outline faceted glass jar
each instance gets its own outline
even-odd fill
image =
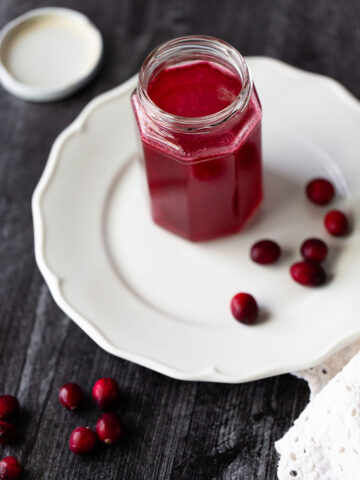
[[[199,36],[190,36],[175,39],[159,46],[145,60],[140,70],[138,85],[131,98],[141,142],[141,157],[145,170],[150,197],[152,217],[155,223],[174,233],[193,241],[204,241],[237,232],[242,229],[262,201],[261,133],[261,106],[246,63],[237,50],[225,42],[211,37]],[[154,103],[148,93],[149,86],[162,70],[184,66],[188,69],[200,62],[208,62],[226,70],[240,80],[240,91],[230,104],[221,110],[206,116],[182,117],[167,112]]]

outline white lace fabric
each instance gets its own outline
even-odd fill
[[[335,376],[350,360],[356,353],[360,351],[360,339],[359,339],[330,357],[325,361],[315,367],[305,370],[293,373],[296,376],[304,379],[308,382],[310,390],[310,400]]]
[[[360,480],[360,340],[331,357],[325,362],[318,366],[295,374],[308,380],[311,391],[311,401],[283,438],[277,442],[275,446],[280,456],[278,468],[278,480]]]

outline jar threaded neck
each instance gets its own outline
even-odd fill
[[[246,109],[252,92],[252,79],[245,60],[237,50],[226,42],[210,36],[197,35],[180,37],[164,43],[153,50],[146,58],[140,70],[137,91],[137,96],[145,114],[163,128],[183,132],[199,133],[209,131],[225,122]],[[199,60],[217,63],[229,69],[239,77],[241,82],[241,89],[235,100],[225,108],[210,115],[199,117],[183,117],[171,114],[163,110],[152,101],[148,94],[148,87],[151,80],[160,70],[180,63]]]

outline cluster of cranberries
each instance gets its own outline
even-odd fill
[[[106,412],[99,417],[96,424],[96,433],[88,427],[80,426],[75,429],[70,435],[69,444],[70,450],[76,454],[84,454],[89,452],[94,449],[98,439],[105,444],[112,444],[118,442],[122,436],[123,432],[123,425],[119,416],[114,413]],[[108,410],[115,406],[119,396],[119,389],[115,381],[111,378],[100,378],[94,385],[92,391],[92,396],[98,407],[103,410]],[[80,386],[74,383],[67,383],[60,388],[59,395],[59,402],[66,408],[73,411],[83,403],[84,397],[83,392]]]
[[[11,421],[19,414],[20,408],[18,400],[14,396],[8,395],[2,395],[0,398],[0,445],[7,445],[13,443],[16,437],[16,431],[15,427]],[[15,457],[10,456],[3,458],[0,462],[0,480],[15,480],[20,477],[21,470],[21,466]]]
[[[326,280],[326,274],[324,269],[321,264],[326,258],[328,253],[328,248],[326,244],[323,240],[316,238],[309,238],[302,243],[300,250],[303,260],[293,264],[290,268],[290,274],[295,281],[305,286],[319,286],[324,284]],[[253,296],[247,293],[238,293],[231,299],[231,311],[235,319],[244,324],[252,324],[256,322],[259,313],[259,309],[256,301]],[[306,194],[309,200],[315,204],[322,206],[328,205],[333,199],[335,195],[335,189],[331,182],[322,178],[316,178],[309,182],[306,187]],[[279,258],[281,254],[281,248],[276,242],[267,239],[259,241],[253,245],[250,252],[250,256],[253,261],[263,265],[267,265],[275,263]],[[345,236],[349,231],[349,223],[346,215],[339,210],[331,210],[324,216],[324,224],[326,229],[330,235],[338,237]]]
[[[98,439],[105,444],[112,444],[117,442],[121,439],[123,432],[123,425],[119,416],[114,413],[106,412],[99,417],[96,424],[96,433],[88,427],[81,426],[76,428],[70,435],[69,444],[71,451],[76,454],[82,454],[87,453],[94,449]],[[14,426],[11,422],[18,414],[20,410],[19,402],[14,396],[8,395],[4,395],[0,397],[0,445],[7,445],[14,442],[16,435],[16,431]],[[119,389],[117,383],[111,378],[101,378],[93,385],[92,394],[93,399],[99,408],[103,410],[108,410],[115,406],[119,396]],[[60,388],[59,395],[59,401],[67,410],[74,410],[83,404],[84,398],[83,392],[80,386],[74,383],[67,383]],[[18,479],[21,473],[21,467],[18,461],[15,457],[9,456],[4,458],[0,462],[0,480],[14,480]]]

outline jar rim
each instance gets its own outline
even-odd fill
[[[198,35],[190,35],[176,38],[161,44],[151,51],[145,59],[140,70],[137,92],[140,103],[148,117],[164,128],[184,132],[202,132],[210,130],[220,125],[246,109],[252,92],[252,77],[246,62],[237,49],[225,41],[212,36]],[[148,83],[154,72],[155,68],[179,56],[179,50],[185,59],[186,54],[193,57],[197,54],[211,55],[224,65],[230,66],[240,77],[242,84],[240,92],[231,104],[219,111],[209,115],[197,117],[185,117],[174,115],[160,108],[149,96],[147,90]],[[180,63],[186,60],[181,60],[172,64]]]

